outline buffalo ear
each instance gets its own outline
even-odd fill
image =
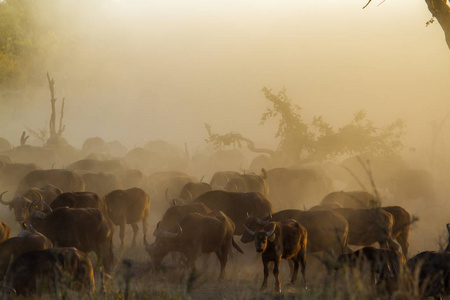
[[[450,223],[449,223],[445,226],[447,226],[447,229],[450,235]]]
[[[273,242],[275,240],[276,236],[276,235],[274,232],[272,235],[268,237],[268,241],[271,242]]]

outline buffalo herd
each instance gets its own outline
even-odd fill
[[[280,265],[283,259],[288,260],[291,270],[290,283],[295,284],[299,268],[303,278],[302,288],[308,288],[306,278],[307,256],[318,258],[328,273],[338,274],[340,269],[360,269],[365,265],[375,288],[393,295],[406,275],[420,298],[450,296],[450,238],[446,249],[440,252],[426,251],[413,256],[409,255],[409,235],[414,219],[403,206],[383,206],[378,194],[356,190],[338,191],[333,185],[340,180],[327,175],[327,171],[320,167],[277,167],[248,172],[226,169],[227,159],[225,153],[217,153],[204,162],[205,170],[215,170],[208,175],[209,181],[191,174],[182,151],[166,146],[160,151],[161,142],[148,144],[128,152],[114,144],[121,156],[101,155],[93,150],[102,151],[110,150],[113,144],[102,143],[98,138],[85,143],[79,153],[85,155],[61,168],[49,168],[48,153],[44,158],[44,169],[36,161],[16,162],[18,154],[7,156],[17,150],[6,150],[0,163],[0,192],[4,222],[0,222],[0,289],[3,298],[8,299],[21,295],[41,294],[46,291],[65,297],[68,290],[90,295],[95,291],[95,274],[108,279],[115,278],[119,258],[125,249],[142,248],[146,252],[149,268],[148,272],[156,275],[167,272],[167,262],[171,259],[173,265],[189,270],[190,274],[197,273],[196,260],[205,254],[215,253],[220,265],[219,281],[226,280],[226,267],[230,257],[237,255],[253,257],[257,254],[262,261],[263,279],[261,291],[267,290],[269,271],[273,270],[276,294],[281,292]],[[407,199],[407,193],[403,192],[405,173],[397,170],[390,185],[400,182],[391,193]],[[119,241],[114,240],[115,226],[119,227]],[[133,234],[128,237],[126,227],[131,224]],[[157,224],[151,229],[154,235],[148,234],[149,224]],[[115,243],[120,245],[121,254],[113,248]],[[10,235],[19,228],[20,232],[15,237]],[[406,176],[416,176],[418,172],[409,172]],[[128,238],[132,239],[131,245],[125,244]],[[143,234],[139,239],[139,226]],[[431,181],[428,176],[424,186]],[[450,224],[446,225],[450,236]]]

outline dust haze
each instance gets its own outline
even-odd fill
[[[258,145],[275,148],[279,142],[275,137],[276,122],[260,125],[260,119],[268,104],[260,90],[265,86],[279,92],[285,86],[290,99],[301,108],[302,118],[307,121],[319,115],[336,128],[349,121],[358,110],[365,109],[369,119],[381,126],[400,118],[406,123],[405,148],[402,155],[415,168],[429,169],[432,122],[440,122],[450,110],[450,58],[441,28],[436,24],[424,26],[431,17],[424,1],[388,0],[380,4],[376,2],[364,9],[365,2],[344,0],[334,1],[188,1],[142,1],[123,0],[106,2],[61,1],[35,13],[54,34],[48,45],[48,54],[38,84],[26,91],[26,96],[17,101],[13,92],[0,113],[1,135],[17,146],[22,131],[28,127],[34,129],[47,128],[50,115],[50,101],[46,72],[55,80],[58,112],[63,96],[66,100],[64,120],[66,127],[63,136],[78,149],[87,138],[99,136],[106,141],[119,140],[129,149],[159,138],[184,148],[185,142],[192,153],[206,145],[204,123],[208,123],[219,133],[234,131],[254,140]],[[411,253],[430,248],[444,232],[443,224],[449,222],[446,181],[436,177],[441,215],[435,215],[436,209],[423,215],[411,233]],[[444,153],[450,140],[450,121],[444,127],[439,146]],[[406,203],[412,214],[420,212],[422,203]],[[28,144],[41,145],[39,141],[31,137]],[[248,164],[253,157],[247,153]]]

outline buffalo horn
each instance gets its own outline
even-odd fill
[[[10,201],[4,201],[2,198],[5,193],[7,193],[7,191],[6,191],[0,194],[0,202],[5,205],[12,205],[14,201],[14,199]]]
[[[189,194],[189,201],[191,202],[193,200],[193,196],[188,187],[187,191]]]
[[[244,225],[244,227],[247,233],[251,235],[251,236],[255,236],[256,233],[252,231]]]
[[[260,225],[265,225],[271,221],[272,217],[271,213],[269,211],[269,215],[268,217],[264,219],[256,218],[256,222]]]
[[[28,211],[30,215],[32,213],[31,208],[32,207],[34,206],[39,207],[39,206],[43,201],[44,203],[42,195],[39,193],[38,192],[39,196],[39,200],[35,200],[29,203],[28,207]]]
[[[31,225],[33,224],[29,224],[29,231],[33,233],[38,233],[36,229]]]
[[[158,225],[157,227],[158,235],[170,238],[176,238],[180,236],[182,232],[182,230],[181,226],[177,223],[178,229],[177,233],[174,233],[167,231],[159,229],[159,227]],[[159,223],[157,224],[159,225]]]
[[[50,206],[44,201],[43,203],[44,207],[44,213],[49,214],[51,211],[52,213],[52,210]]]
[[[273,228],[269,231],[266,232],[266,234],[268,237],[272,235],[274,233],[276,226],[276,224],[273,224]]]

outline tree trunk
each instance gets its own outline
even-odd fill
[[[447,3],[447,0],[425,0],[428,6],[428,9],[437,20],[441,26],[445,34],[446,41],[449,48],[450,50],[450,7]]]

